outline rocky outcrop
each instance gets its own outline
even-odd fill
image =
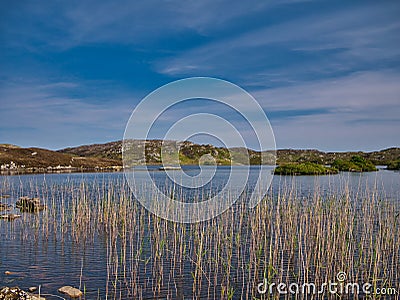
[[[53,151],[39,148],[21,148],[9,145],[0,144],[0,173],[8,174],[21,173],[73,172],[92,171],[120,171],[122,167],[122,156],[123,148],[125,153],[129,153],[130,144],[145,144],[145,162],[142,157],[138,159],[132,156],[132,162],[127,161],[132,165],[145,164],[161,164],[161,148],[165,141],[159,140],[133,140],[125,142],[124,147],[122,141],[118,141],[102,144],[86,145]],[[313,149],[304,150],[296,149],[279,149],[276,153],[269,151],[261,153],[255,150],[243,148],[233,148],[229,149],[212,145],[202,145],[193,143],[189,141],[178,142],[180,153],[180,164],[185,165],[197,164],[203,155],[211,155],[218,165],[243,164],[259,165],[261,162],[269,164],[274,163],[277,157],[277,164],[290,163],[301,163],[310,162],[324,165],[331,164],[337,159],[348,160],[355,155],[360,156],[376,165],[387,165],[400,159],[400,148],[395,147],[373,152],[324,152]]]
[[[45,298],[41,297],[38,296],[24,291],[18,287],[4,287],[0,289],[0,300],[45,300]]]
[[[59,292],[67,295],[72,298],[77,298],[82,296],[83,294],[80,290],[71,286],[64,286],[60,288],[59,287],[58,292]]]
[[[111,159],[95,157],[77,157],[74,155],[38,148],[27,148],[11,147],[6,145],[0,144],[0,174],[36,173],[61,172],[69,172],[94,171],[101,171],[106,168],[106,169],[121,165],[121,161]]]
[[[371,152],[325,152],[313,149],[302,150],[298,149],[283,149],[277,150],[277,160],[278,164],[289,163],[300,163],[309,162],[321,164],[332,164],[334,160],[339,159],[349,160],[353,155],[359,155],[377,165],[385,165],[389,163],[400,159],[400,148],[393,147],[383,150]],[[260,164],[261,153],[255,150],[234,148],[228,149],[211,145],[201,145],[186,141],[184,142],[179,142],[181,157],[181,164],[194,164],[203,154],[210,154],[217,160],[218,164],[225,164],[230,163],[230,150],[233,155],[233,160],[240,158],[241,154],[249,153],[250,164]],[[57,151],[65,154],[78,155],[84,157],[95,157],[112,159],[118,161],[122,164],[122,153],[123,141],[117,141],[104,144],[87,145],[59,150]],[[146,163],[153,164],[159,164],[161,161],[161,148],[164,141],[158,140],[147,140],[145,143]],[[139,140],[125,141],[125,153],[129,148],[129,143],[139,143]],[[266,161],[267,156],[263,156],[263,161]],[[262,153],[264,155],[269,153]],[[275,157],[271,160],[274,161]]]
[[[20,197],[18,201],[16,203],[16,207],[20,209],[21,211],[26,212],[36,212],[44,210],[47,207],[43,204],[42,204],[39,198],[32,198],[25,196],[21,197]]]

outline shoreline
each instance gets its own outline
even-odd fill
[[[60,168],[56,169],[42,168],[36,168],[9,170],[0,170],[0,176],[14,176],[25,175],[56,174],[72,174],[95,173],[117,173],[124,172],[124,168],[122,167],[98,168]],[[388,169],[386,165],[377,165],[377,171],[340,171],[337,173],[315,174],[282,174],[276,173],[273,175],[282,176],[317,176],[336,175],[342,173],[363,173],[376,172],[384,170],[389,171],[398,172],[399,170]],[[150,171],[155,172],[162,172],[165,170],[161,170],[157,167],[161,167],[163,165],[153,164],[148,165],[155,168]],[[183,167],[198,167],[198,165],[187,164],[189,165],[180,165]],[[145,169],[138,169],[135,171],[145,171]],[[229,167],[231,166],[221,165],[219,167]],[[279,167],[279,164],[274,166],[275,168]],[[248,165],[251,167],[260,165]],[[145,165],[138,167],[147,167]]]

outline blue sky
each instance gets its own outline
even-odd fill
[[[132,111],[141,99],[158,87],[175,80],[193,76],[209,76],[228,80],[244,88],[257,99],[269,118],[273,128],[278,148],[317,148],[323,150],[375,150],[399,145],[400,102],[400,2],[396,1],[229,1],[23,1],[2,1],[0,5],[0,142],[57,149],[80,144],[99,143],[122,139],[126,124]]]

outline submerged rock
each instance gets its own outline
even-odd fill
[[[72,298],[77,298],[82,296],[83,294],[80,290],[71,286],[64,286],[58,289],[59,292],[67,295]]]
[[[36,212],[44,210],[46,207],[45,205],[41,203],[39,198],[32,198],[25,196],[21,197],[20,197],[18,201],[16,203],[16,207],[20,209],[21,211],[32,212]]]
[[[24,291],[18,287],[4,287],[0,289],[0,300],[45,300],[45,298],[35,295],[28,293]]]

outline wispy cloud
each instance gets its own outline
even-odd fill
[[[400,103],[399,99],[400,91],[400,74],[392,71],[387,70],[386,72],[362,72],[333,80],[327,79],[294,86],[263,90],[254,93],[255,98],[261,103],[264,109],[271,119],[279,147],[289,147],[293,145],[300,147],[307,147],[307,144],[313,144],[317,148],[328,150],[355,150],[359,149],[372,150],[397,145],[397,132],[400,127]]]
[[[216,1],[127,1],[112,2],[91,0],[66,2],[29,2],[1,3],[0,33],[0,62],[1,140],[24,145],[40,145],[54,148],[80,143],[99,142],[121,138],[125,124],[134,105],[146,94],[169,81],[188,76],[204,76],[219,77],[236,83],[255,95],[271,118],[279,147],[317,147],[323,149],[347,149],[352,148],[375,149],[398,143],[396,130],[399,124],[400,38],[400,3],[367,1],[362,2],[265,1],[235,2],[226,0]],[[204,108],[193,105],[162,116],[165,119],[180,116]],[[211,105],[205,109],[219,109]]]
[[[400,9],[398,5],[391,5],[369,4],[357,9],[342,10],[298,17],[270,25],[201,46],[170,59],[166,59],[157,63],[157,71],[172,75],[188,75],[201,72],[210,73],[214,72],[226,78],[233,78],[239,80],[245,80],[250,86],[261,79],[267,84],[267,80],[279,79],[285,81],[289,78],[300,80],[305,77],[316,77],[326,74],[334,74],[340,72],[349,72],[367,67],[379,67],[379,63],[385,60],[399,59],[400,37],[399,39],[400,22],[396,16]]]
[[[292,86],[267,89],[254,92],[255,97],[260,101],[265,109],[275,110],[292,109],[311,109],[326,108],[335,109],[335,111],[352,112],[352,113],[372,110],[376,112],[379,108],[384,110],[388,107],[400,107],[399,97],[400,93],[400,73],[389,70],[375,71],[359,72],[342,77],[317,80],[306,82]]]
[[[0,96],[2,100],[2,108],[0,112],[0,118],[2,126],[0,133],[0,140],[13,142],[25,146],[37,146],[59,148],[71,145],[71,139],[77,143],[83,143],[101,141],[118,138],[122,138],[122,133],[126,122],[134,105],[133,97],[127,93],[115,93],[111,99],[99,99],[99,95],[86,95],[86,97],[78,96],[73,96],[74,92],[82,88],[90,90],[90,84],[85,85],[81,82],[64,82],[44,83],[36,79],[30,81],[22,80],[4,83],[0,92]]]
[[[216,30],[223,30],[231,26],[231,21],[266,9],[288,3],[299,2],[294,0],[261,2],[256,0],[245,3],[233,3],[227,0],[219,1],[178,1],[174,0],[164,1],[151,0],[147,1],[131,1],[125,0],[117,2],[98,1],[42,2],[26,2],[22,4],[5,7],[7,17],[11,19],[18,18],[21,14],[26,17],[25,24],[29,24],[28,32],[25,26],[18,26],[6,29],[19,38],[13,41],[19,43],[23,42],[32,47],[38,47],[49,46],[62,49],[93,43],[115,43],[140,45],[140,43],[147,42],[188,31],[192,31],[202,35],[207,35]],[[46,22],[38,22],[38,20],[46,20]]]

